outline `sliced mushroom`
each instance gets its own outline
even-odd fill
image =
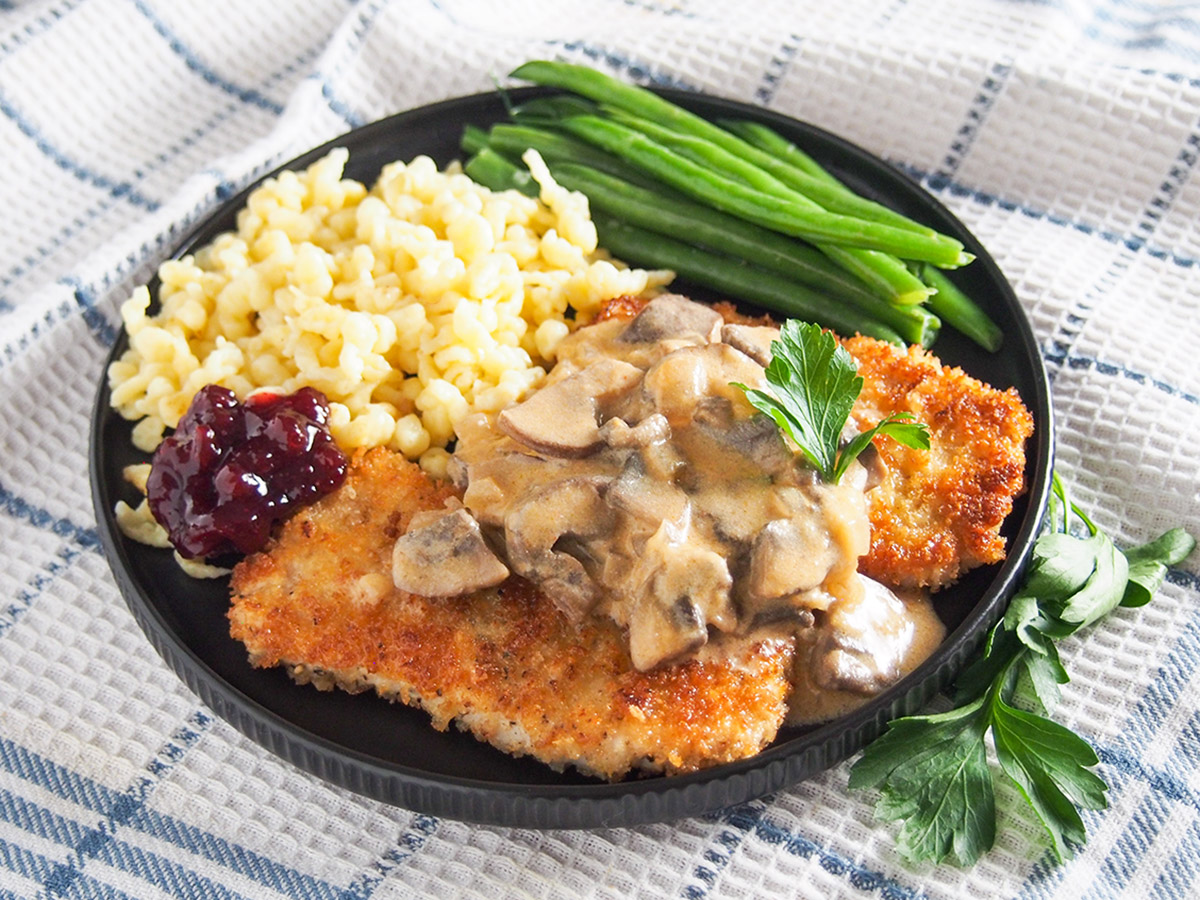
[[[524,401],[502,411],[496,420],[499,429],[513,439],[535,450],[550,456],[572,458],[587,456],[602,444],[599,421],[606,406],[634,389],[642,380],[642,370],[628,363],[612,358],[601,358],[580,371],[540,389]]]
[[[823,688],[873,695],[895,683],[901,676],[900,666],[915,637],[915,626],[903,603],[891,590],[874,580],[858,576],[863,588],[858,596],[839,599],[829,607],[824,620],[818,627],[820,633],[812,653],[812,672],[814,681]]]
[[[602,478],[578,476],[554,482],[530,491],[505,519],[504,528],[509,561],[514,571],[538,584],[571,622],[578,623],[591,610],[600,597],[599,589],[579,558],[561,550],[564,544],[577,546],[589,538],[606,534],[612,527],[613,512],[605,502],[602,491],[606,484]]]
[[[628,595],[635,597],[627,615],[631,656],[635,666],[643,671],[675,658],[681,653],[693,651],[706,642],[708,625],[728,632],[737,628],[737,613],[731,597],[732,579],[726,559],[717,553],[697,545],[688,539],[688,529],[672,522],[663,522],[646,544],[636,565],[630,573]]]
[[[707,629],[696,605],[686,595],[665,603],[656,597],[646,596],[636,603],[630,615],[628,638],[631,661],[638,671],[647,671],[662,663],[669,662],[696,651],[707,642]]]
[[[452,597],[499,584],[509,575],[509,570],[488,546],[475,519],[465,509],[457,509],[434,518],[424,518],[397,539],[393,548],[393,581],[396,587],[413,594],[430,597]]]
[[[614,480],[607,493],[607,502],[611,507],[644,523],[652,524],[651,532],[656,531],[662,522],[683,523],[688,515],[689,503],[688,496],[669,481],[649,476],[642,455],[634,454],[627,461],[620,475]]]
[[[726,344],[717,343],[700,346],[686,346],[666,355],[647,370],[643,384],[643,393],[657,411],[664,415],[673,427],[690,422],[697,405],[707,397],[722,397],[739,404],[748,404],[741,389],[733,386],[735,382],[760,389],[765,385],[764,369],[741,352]]]
[[[732,402],[726,397],[706,397],[697,404],[693,421],[698,430],[712,442],[727,452],[741,456],[763,471],[774,474],[792,468],[796,462],[796,456],[784,441],[780,427],[766,414],[755,414],[748,417],[735,417]]]
[[[813,514],[773,520],[767,523],[755,539],[752,547],[748,579],[746,585],[748,597],[758,611],[796,594],[816,588],[823,582],[839,558],[838,549],[821,523],[819,510]]]
[[[765,368],[772,357],[771,343],[779,338],[780,333],[779,329],[771,326],[751,326],[739,324],[724,324],[720,333],[721,341],[733,347],[746,355]]]
[[[608,446],[623,449],[644,447],[669,440],[671,436],[670,426],[665,417],[657,413],[652,413],[632,426],[621,418],[614,417],[605,422],[600,428],[601,438]]]
[[[856,462],[863,466],[866,474],[863,490],[868,491],[879,485],[885,476],[886,472],[886,464],[883,460],[873,440],[856,458]],[[852,419],[847,421],[839,438],[839,447],[844,447],[852,441],[861,432],[858,426]]]
[[[666,340],[688,340],[698,343],[708,343],[718,339],[723,318],[710,307],[676,294],[666,294],[653,299],[638,313],[621,334],[619,341],[626,343],[648,343]]]

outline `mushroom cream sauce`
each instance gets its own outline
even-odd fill
[[[787,443],[771,418],[757,414],[735,382],[762,389],[776,328],[728,323],[713,309],[675,294],[652,299],[632,320],[613,318],[580,329],[559,343],[556,365],[539,391],[497,414],[478,414],[462,420],[450,472],[463,492],[461,504],[417,517],[395,544],[392,575],[398,588],[426,596],[453,596],[496,585],[514,572],[544,587],[566,617],[577,622],[587,615],[609,616],[626,631],[632,664],[642,671],[701,652],[718,652],[725,639],[792,632],[798,643],[790,718],[792,725],[829,719],[858,706],[920,664],[944,638],[944,629],[925,595],[902,596],[857,572],[858,560],[871,546],[866,493],[874,484],[874,459],[853,463],[839,484],[826,484]]]

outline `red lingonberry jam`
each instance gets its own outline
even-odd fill
[[[164,439],[155,452],[146,490],[151,511],[183,558],[193,558],[253,552],[264,547],[274,524],[337,488],[345,478],[347,459],[332,439],[327,426],[329,409],[323,393],[308,387],[290,395],[257,393],[240,404],[232,391],[214,384],[201,388],[173,434]]]

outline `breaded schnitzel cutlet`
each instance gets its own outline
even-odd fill
[[[753,755],[772,741],[787,715],[796,640],[788,629],[716,634],[695,656],[640,671],[632,664],[623,630],[606,615],[588,615],[574,625],[552,595],[513,574],[500,584],[453,597],[425,598],[393,587],[393,548],[416,512],[443,508],[459,489],[429,480],[418,467],[383,449],[355,458],[344,487],[289,520],[268,550],[241,561],[232,574],[231,634],[246,645],[254,666],[285,665],[295,681],[356,691],[373,689],[386,698],[423,707],[440,729],[451,722],[507,752],[531,755],[554,768],[569,766],[612,780],[634,770],[672,774],[693,771]],[[911,411],[931,428],[931,450],[918,452],[880,441],[881,482],[866,495],[874,537],[859,567],[887,586],[943,586],[968,569],[1003,558],[1004,543],[998,529],[1023,485],[1024,445],[1033,421],[1013,391],[997,391],[917,350],[905,351],[861,336],[844,342],[859,364],[865,387],[853,416],[866,426],[891,412]]]
[[[864,385],[851,417],[863,428],[869,428],[891,413],[909,411],[932,432],[930,451],[913,450],[885,437],[875,442],[884,465],[881,483],[867,494],[872,528],[871,551],[859,562],[862,573],[897,587],[938,589],[952,582],[968,570],[1004,559],[1006,545],[999,528],[1024,489],[1025,442],[1033,432],[1033,418],[1014,389],[1002,391],[987,386],[956,368],[944,367],[933,355],[917,347],[902,348],[859,335],[843,342],[857,363]]]
[[[568,765],[613,780],[634,768],[679,774],[756,754],[773,739],[786,713],[793,645],[789,638],[731,640],[698,658],[643,674],[632,668],[619,628],[605,617],[591,617],[577,629],[564,618],[549,599],[521,578],[459,598],[427,599],[394,589],[390,573],[393,544],[415,511],[439,508],[451,488],[433,483],[418,466],[389,451],[377,449],[353,460],[344,487],[288,520],[271,550],[249,557],[236,567],[232,580],[231,634],[245,643],[255,666],[285,665],[293,679],[327,689],[335,684],[353,692],[373,688],[387,698],[424,707],[440,730],[454,720],[477,737],[513,754],[530,754],[557,769]]]

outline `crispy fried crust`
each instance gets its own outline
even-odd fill
[[[431,600],[400,592],[391,586],[391,547],[415,511],[439,508],[452,489],[432,483],[418,467],[383,449],[355,458],[344,487],[288,521],[272,547],[239,563],[232,576],[231,634],[246,644],[254,666],[286,665],[295,680],[354,691],[374,689],[387,698],[424,707],[440,730],[456,719],[459,726],[509,752],[532,755],[557,769],[571,764],[604,778],[617,779],[632,769],[671,773],[692,771],[756,754],[773,739],[785,715],[793,647],[789,639],[743,641],[729,651],[642,674],[633,669],[616,625],[597,616],[576,631],[545,596],[515,576],[496,589],[454,599]]]
[[[284,665],[295,680],[325,689],[366,690],[425,709],[440,730],[452,723],[510,753],[531,755],[556,769],[571,766],[613,780],[633,770],[678,774],[754,755],[773,739],[785,716],[794,642],[780,638],[747,640],[683,663],[640,674],[632,667],[619,629],[598,616],[573,629],[545,595],[515,576],[496,589],[452,599],[430,600],[396,590],[391,583],[391,547],[416,511],[441,508],[454,489],[430,481],[418,467],[383,449],[356,456],[344,487],[288,521],[271,547],[240,562],[232,576],[231,634],[245,643],[255,666]],[[865,383],[853,414],[860,427],[869,427],[891,412],[909,411],[931,428],[931,450],[909,450],[886,438],[876,441],[886,468],[880,484],[868,495],[873,534],[871,551],[859,564],[863,572],[891,585],[941,587],[975,566],[1004,558],[1000,526],[1023,487],[1024,443],[1032,432],[1032,418],[1015,392],[992,389],[918,348],[903,350],[867,337],[845,340]],[[610,304],[600,318],[633,316],[639,301]],[[721,304],[726,319],[746,321],[729,304]]]
[[[886,467],[881,484],[868,494],[872,533],[871,550],[859,565],[864,574],[901,587],[942,588],[967,570],[1004,559],[1005,540],[998,531],[1024,487],[1025,442],[1033,432],[1033,418],[1014,389],[996,390],[952,367],[945,367],[931,354],[917,347],[902,348],[861,336],[843,342],[857,362],[865,384],[852,414],[860,427],[871,427],[890,413],[908,411],[930,427],[930,451],[909,449],[886,437],[875,442]]]

